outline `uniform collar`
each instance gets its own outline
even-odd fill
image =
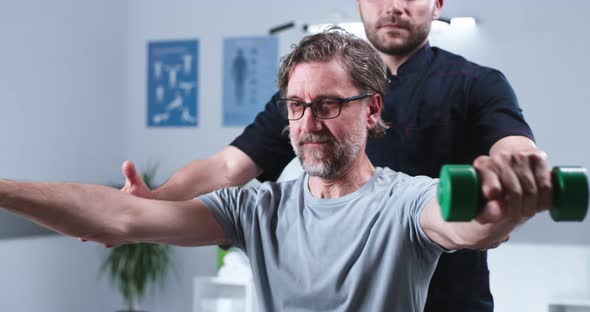
[[[422,70],[430,64],[432,57],[432,52],[431,47],[428,40],[425,45],[418,50],[399,67],[397,71],[397,75],[399,76],[414,73]],[[390,71],[388,69],[388,75],[391,75]]]

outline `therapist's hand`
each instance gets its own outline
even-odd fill
[[[122,172],[126,179],[125,186],[120,190],[130,194],[136,196],[149,199],[153,199],[154,197],[152,190],[146,185],[142,177],[138,174],[134,164],[131,161],[127,160],[122,164]]]

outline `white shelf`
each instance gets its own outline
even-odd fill
[[[194,291],[193,312],[256,312],[256,301],[254,288],[252,282],[239,282],[220,279],[216,277],[195,277],[194,282]]]

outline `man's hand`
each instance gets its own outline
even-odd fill
[[[507,240],[514,228],[526,221],[537,213],[550,208],[552,204],[552,191],[551,174],[547,166],[545,153],[538,150],[524,151],[499,152],[490,156],[480,156],[474,162],[473,166],[477,172],[483,198],[485,202],[484,206],[473,220],[469,222],[447,222],[443,220],[438,201],[434,199],[428,203],[420,217],[420,224],[430,238],[441,246],[451,250],[464,249],[488,249],[495,248]]]
[[[145,183],[142,177],[138,174],[134,164],[131,161],[127,160],[122,164],[122,172],[126,179],[125,186],[120,190],[127,193],[132,195],[144,198],[154,199],[152,191]]]
[[[482,193],[487,203],[481,213],[476,217],[476,221],[485,224],[493,222],[523,223],[537,213],[550,208],[552,199],[551,175],[546,162],[546,154],[541,150],[511,153],[501,152],[493,156],[480,156],[474,162],[474,167],[478,173],[482,189]]]

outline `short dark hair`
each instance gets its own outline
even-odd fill
[[[312,62],[327,63],[336,58],[350,74],[353,85],[361,92],[380,94],[383,98],[387,85],[386,67],[378,53],[369,43],[347,32],[339,27],[333,26],[320,33],[304,37],[298,45],[293,45],[293,50],[283,58],[278,75],[278,85],[281,95],[285,97],[291,72],[298,64]],[[369,130],[369,137],[382,137],[390,126],[380,118],[375,127]]]

